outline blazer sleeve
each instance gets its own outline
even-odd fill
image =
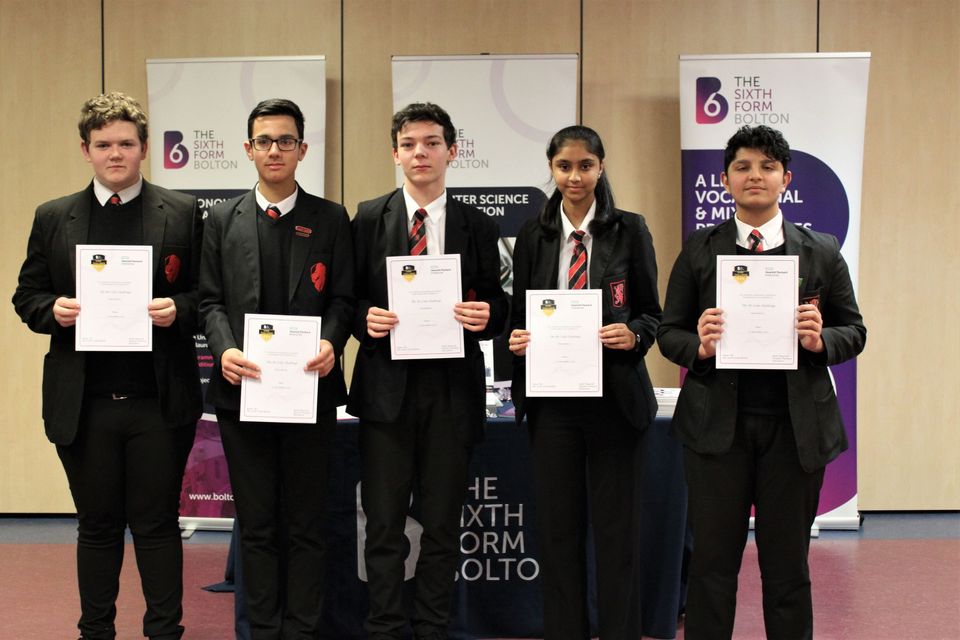
[[[47,238],[50,231],[44,228],[44,215],[39,207],[35,214],[27,246],[27,253],[19,274],[18,283],[12,301],[19,317],[34,332],[53,335],[68,331],[56,322],[52,310],[55,300],[66,292],[56,292],[50,271],[50,257],[47,252]]]
[[[203,234],[203,245],[199,281],[199,313],[215,364],[219,364],[223,353],[230,348],[240,348],[237,344],[230,325],[223,289],[222,251],[223,215],[214,209],[207,217]]]
[[[351,222],[353,242],[354,275],[355,283],[354,291],[356,300],[352,331],[355,338],[362,344],[367,344],[374,339],[367,333],[366,317],[370,308],[374,306],[371,300],[372,293],[369,289],[370,275],[371,248],[369,244],[371,239],[371,230],[366,227],[373,222],[367,219],[371,216],[366,211],[365,203],[361,203],[356,214]]]
[[[355,315],[355,289],[353,243],[350,221],[345,209],[338,205],[335,212],[336,220],[336,230],[333,245],[332,267],[333,279],[329,303],[324,313],[321,332],[322,338],[331,341],[338,358],[340,356],[350,335]]]
[[[471,334],[478,340],[487,340],[495,338],[502,333],[508,316],[509,304],[500,283],[499,226],[489,218],[481,217],[482,224],[478,225],[476,237],[479,271],[475,282],[476,300],[488,302],[490,309],[490,317],[483,331]]]
[[[820,309],[823,321],[821,336],[824,344],[824,351],[818,354],[807,352],[810,363],[829,366],[844,362],[857,356],[864,349],[866,340],[866,329],[858,307],[848,267],[840,251],[838,240],[832,236],[828,236],[832,244],[827,271],[831,277],[828,297],[820,301]]]
[[[699,318],[702,312],[699,285],[699,276],[693,258],[694,252],[689,241],[684,246],[674,264],[668,283],[662,322],[656,335],[661,353],[669,360],[698,374],[704,374],[715,368],[715,357],[703,360],[698,358],[700,340],[696,329]]]
[[[192,336],[200,326],[199,311],[199,278],[203,229],[203,221],[196,197],[191,197],[192,201],[189,212],[191,229],[190,252],[188,279],[186,290],[171,296],[176,306],[176,324],[182,336]]]
[[[629,328],[640,337],[641,344],[638,353],[643,357],[656,341],[657,331],[663,316],[657,286],[657,269],[655,253],[652,237],[641,215],[626,213],[621,215],[636,215],[638,224],[633,232],[630,265],[630,274],[629,281],[632,287],[630,308],[632,317],[628,324]]]

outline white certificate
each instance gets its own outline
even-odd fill
[[[795,324],[798,301],[798,256],[738,256],[717,256],[717,306],[723,310],[723,335],[717,343],[716,364],[717,369],[798,369],[798,338]]]
[[[602,397],[602,345],[599,334],[602,323],[602,291],[598,289],[580,290],[527,290],[526,295],[526,326],[530,333],[530,340],[526,352],[526,397]]]
[[[74,348],[78,351],[152,351],[152,323],[147,309],[152,296],[153,266],[153,246],[103,245],[76,245],[76,295],[81,311],[77,317]]]
[[[394,360],[413,359],[464,358],[463,326],[454,318],[454,307],[462,298],[459,253],[437,256],[392,256],[386,258],[389,309],[397,314],[398,323],[390,332],[391,353]]]
[[[261,371],[259,380],[243,376],[241,383],[240,421],[286,423],[315,423],[317,419],[318,375],[316,371],[304,371],[307,362],[318,354],[320,348],[321,318],[308,316],[245,314],[244,331],[244,357],[258,365]]]

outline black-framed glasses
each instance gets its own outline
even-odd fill
[[[260,136],[255,138],[250,139],[249,142],[257,151],[269,151],[272,147],[275,142],[280,151],[291,151],[299,146],[303,140],[288,136],[283,136],[277,139],[264,136]]]

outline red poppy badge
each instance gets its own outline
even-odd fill
[[[180,258],[174,254],[164,257],[164,273],[168,283],[173,284],[177,279],[179,275],[181,264]]]
[[[317,262],[311,268],[310,273],[310,277],[315,289],[318,293],[322,292],[325,285],[326,275],[326,266],[321,262]]]

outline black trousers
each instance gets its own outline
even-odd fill
[[[445,369],[429,361],[411,365],[408,375],[407,392],[397,423],[380,423],[360,420],[361,499],[366,518],[364,554],[367,574],[370,608],[365,626],[371,638],[400,638],[409,619],[416,638],[445,638],[450,621],[455,574],[459,557],[460,518],[466,493],[467,476],[472,444],[463,442],[452,420]],[[412,558],[418,549],[408,547],[405,533],[412,492],[418,495],[422,530],[416,564],[412,616],[406,613],[404,603],[405,560],[409,549]]]
[[[528,400],[528,418],[532,450],[537,515],[536,521],[541,553],[541,575],[544,603],[544,636],[546,640],[585,640],[591,637],[588,616],[586,550],[588,513],[593,526],[596,564],[599,637],[603,640],[633,640],[641,636],[635,577],[639,517],[636,496],[639,491],[640,434],[605,399],[537,398]]]
[[[239,525],[245,594],[252,640],[312,640],[318,637],[325,582],[326,544],[324,537],[330,446],[336,419],[335,410],[321,413],[316,424],[287,424],[239,422],[239,412],[217,408],[217,415],[229,471]]]
[[[179,503],[183,472],[194,439],[195,424],[173,427],[164,422],[156,398],[136,398],[120,400],[88,398],[85,402],[76,439],[69,445],[56,447],[66,473],[78,516],[77,570],[82,613],[78,625],[84,640],[112,640],[115,636],[116,601],[123,558],[125,527],[130,528],[146,606],[143,624],[143,634],[153,640],[174,640],[182,636],[182,549],[178,519]]]
[[[742,415],[738,417],[734,441],[730,451],[721,455],[702,455],[685,449],[685,469],[689,494],[689,519],[693,533],[693,552],[690,566],[684,637],[693,640],[731,638],[734,624],[738,575],[747,538],[751,505],[755,507],[755,536],[762,579],[764,621],[767,637],[779,640],[809,639],[813,637],[811,586],[807,561],[810,530],[815,518],[824,471],[805,472],[800,466],[793,429],[788,416],[760,416]]]

